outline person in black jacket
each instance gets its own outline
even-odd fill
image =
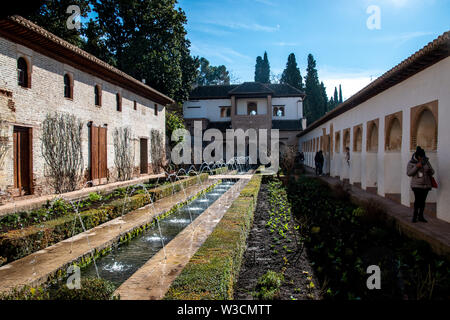
[[[316,171],[316,175],[322,175],[323,171],[323,169],[324,159],[322,150],[321,150],[317,152],[315,156]]]

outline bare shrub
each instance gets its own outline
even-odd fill
[[[81,177],[83,164],[82,145],[82,122],[73,115],[56,113],[52,115],[48,113],[42,124],[41,148],[42,154],[46,164],[44,174],[48,179],[50,186],[53,187],[56,193],[62,193],[76,190]]]
[[[134,150],[132,140],[131,130],[128,128],[116,128],[113,133],[114,139],[114,148],[115,156],[114,161],[117,172],[117,180],[122,181],[130,180],[132,178],[134,163]]]
[[[151,131],[151,160],[155,171],[159,172],[160,168],[164,165],[165,146],[163,142],[163,136],[162,134],[159,130],[153,129]]]
[[[2,169],[4,165],[5,158],[10,148],[9,141],[7,133],[2,132],[7,128],[6,121],[1,119],[0,120],[0,169]]]
[[[280,165],[285,175],[287,175],[289,180],[289,178],[293,172],[293,170],[295,165],[296,153],[297,155],[296,147],[292,146],[286,146],[283,151],[283,152],[280,157]]]

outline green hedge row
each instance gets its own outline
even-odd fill
[[[240,195],[235,201],[202,246],[191,259],[182,272],[172,284],[164,299],[169,300],[222,300],[233,299],[233,288],[238,276],[246,244],[246,240],[253,221],[253,216],[262,179],[261,175],[254,175],[246,187],[242,190]]]
[[[59,218],[45,222],[39,225],[33,225],[23,229],[13,230],[0,235],[0,262],[9,263],[64,240],[76,234],[83,232],[81,225],[75,214],[69,214]],[[124,199],[118,199],[103,207],[96,209],[87,210],[80,213],[84,226],[88,230],[113,219],[149,204],[150,200],[147,194],[142,193],[133,196],[124,201]],[[191,177],[176,182],[172,185],[165,185],[148,191],[153,199],[157,200],[161,199],[190,186],[195,185],[198,181],[198,177]],[[199,177],[202,182],[208,179],[208,174],[203,174]],[[74,221],[76,219],[75,228]]]

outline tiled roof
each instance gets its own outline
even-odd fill
[[[54,59],[71,65],[78,69],[88,72],[105,80],[123,87],[142,96],[164,105],[170,104],[174,102],[171,98],[154,89],[90,54],[74,45],[60,38],[39,26],[20,16],[12,16],[0,20],[0,35],[16,43],[19,43]]]
[[[331,111],[310,125],[303,132],[298,135],[299,137],[304,135],[326,122],[356,107],[375,96],[407,79],[440,61],[450,56],[450,31],[447,31],[424,47],[375,80]]]
[[[200,99],[207,99],[211,98],[218,99],[224,99],[229,98],[228,92],[232,90],[238,86],[236,85],[214,85],[210,86],[199,86],[192,90],[190,94],[190,98],[191,100]]]
[[[301,120],[273,120],[272,123],[272,129],[277,129],[281,131],[301,131],[302,129],[302,125]]]
[[[271,95],[274,97],[305,97],[305,93],[287,84],[264,84],[257,82],[246,82],[239,85],[225,85],[203,86],[196,87],[190,94],[190,100],[215,99],[226,99],[233,95],[238,96],[260,96]]]
[[[229,92],[230,95],[238,95],[245,94],[243,95],[254,94],[273,94],[274,92],[270,89],[269,89],[267,85],[257,82],[246,82],[238,86]]]

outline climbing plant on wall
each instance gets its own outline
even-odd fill
[[[130,180],[132,177],[134,162],[134,150],[132,140],[131,130],[126,127],[124,128],[116,128],[114,131],[114,148],[115,156],[114,161],[117,172],[117,180],[122,181]]]
[[[159,172],[160,168],[163,166],[164,162],[164,156],[165,152],[164,149],[163,136],[162,134],[159,130],[153,129],[151,131],[151,160],[154,167],[154,170]]]
[[[82,174],[83,163],[82,146],[82,130],[83,124],[79,119],[72,115],[61,113],[63,114],[54,113],[56,114],[47,114],[45,119],[42,124],[41,149],[45,164],[44,173],[48,180],[49,185],[54,188],[56,193],[62,193],[76,190]]]

